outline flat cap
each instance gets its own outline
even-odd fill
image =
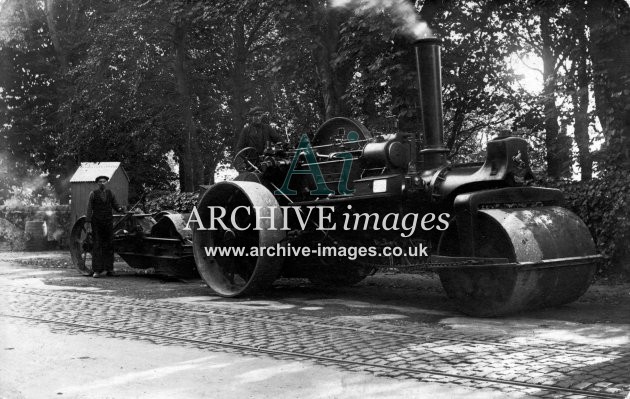
[[[263,113],[265,112],[264,108],[263,108],[259,106],[255,106],[249,110],[248,115],[251,115]]]

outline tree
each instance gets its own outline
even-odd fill
[[[603,129],[608,149],[613,153],[609,153],[609,160],[627,170],[630,166],[630,105],[630,56],[630,5],[626,2],[619,0],[594,0],[588,1],[585,10],[590,36],[589,49],[593,66],[596,112]]]
[[[562,61],[561,49],[555,46],[558,34],[554,30],[554,16],[558,13],[557,9],[552,8],[552,4],[544,1],[538,8],[538,15],[540,22],[540,36],[541,40],[540,53],[543,63],[543,74],[544,86],[542,96],[545,120],[545,138],[547,169],[547,175],[553,178],[570,177],[570,147],[567,141],[565,130],[561,131],[558,119],[560,113],[556,104],[557,81],[558,70]]]
[[[491,2],[474,3],[458,1],[429,1],[424,4],[421,13],[434,28],[434,34],[443,40],[442,62],[445,138],[447,146],[451,148],[451,158],[469,160],[482,150],[478,138],[480,134],[493,134],[490,129],[500,126],[509,126],[520,113],[525,93],[512,86],[514,75],[504,61],[515,48],[505,37],[497,9]],[[413,39],[403,34],[406,30],[392,22],[387,16],[387,10],[376,9],[373,13],[350,17],[344,24],[342,45],[338,54],[342,61],[349,60],[354,66],[353,79],[345,96],[355,114],[375,126],[380,121],[396,118],[400,129],[416,134],[421,127],[418,106],[417,80],[413,50]]]
[[[181,152],[180,177],[181,191],[193,192],[197,186],[204,183],[204,166],[201,156],[198,137],[193,118],[193,114],[189,74],[187,66],[188,40],[187,38],[190,20],[185,14],[188,4],[181,4],[184,16],[175,16],[172,21],[173,25],[172,39],[174,50],[173,65],[179,99],[179,109],[181,113],[183,143]]]
[[[6,0],[0,11],[1,24],[0,43],[0,99],[3,122],[0,126],[0,134],[3,162],[6,166],[6,184],[14,184],[30,176],[44,172],[48,174],[48,182],[52,183],[62,201],[67,198],[67,182],[65,178],[73,166],[70,159],[57,157],[57,148],[63,128],[64,117],[59,108],[67,95],[69,83],[64,80],[69,63],[75,61],[80,45],[68,49],[62,48],[65,38],[78,36],[85,28],[79,12],[68,12],[66,16],[68,23],[64,29],[58,29],[58,10],[76,10],[84,6],[85,1],[37,2],[30,0]]]
[[[573,64],[571,74],[573,115],[574,119],[574,135],[578,150],[578,160],[580,168],[581,178],[584,181],[592,178],[593,167],[593,163],[590,151],[590,146],[589,129],[590,121],[588,109],[589,107],[589,95],[590,73],[588,63],[588,40],[586,34],[586,22],[585,5],[583,1],[577,1],[572,4],[572,13],[575,17],[575,23],[573,31],[575,46],[571,54]]]

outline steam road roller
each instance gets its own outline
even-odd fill
[[[242,148],[233,159],[241,173],[233,180],[209,186],[190,215],[132,215],[126,222],[133,222],[118,235],[116,251],[134,267],[145,267],[157,259],[160,265],[188,271],[193,261],[200,276],[216,294],[226,297],[247,296],[266,290],[279,277],[309,278],[315,285],[344,286],[355,284],[380,268],[393,267],[406,272],[435,271],[456,307],[468,315],[488,317],[568,303],[579,298],[588,288],[600,259],[586,225],[564,206],[561,191],[533,186],[527,142],[519,137],[501,137],[488,142],[484,163],[449,164],[443,141],[443,120],[439,39],[429,38],[415,42],[422,128],[416,135],[403,132],[375,134],[355,119],[337,117],[324,122],[312,137],[304,136],[294,149],[283,143],[268,143],[262,154],[253,148]],[[81,270],[82,256],[90,250],[81,223],[77,222],[73,258]]]
[[[355,284],[382,266],[402,269],[436,271],[447,294],[461,311],[471,316],[498,316],[526,310],[564,304],[576,300],[588,289],[599,260],[592,237],[582,220],[562,206],[562,193],[554,189],[532,187],[527,141],[517,137],[504,137],[488,142],[486,161],[476,164],[452,164],[445,159],[449,151],[443,144],[443,122],[441,84],[440,39],[429,38],[415,42],[423,134],[373,134],[357,120],[339,117],[326,121],[311,138],[303,137],[297,148],[289,149],[286,145],[269,143],[262,155],[252,148],[244,148],[234,157],[241,170],[236,180],[214,184],[202,196],[192,220],[194,257],[200,275],[216,294],[227,297],[251,295],[267,288],[279,277],[305,277],[317,284],[339,286]],[[354,248],[367,246],[377,250],[355,256],[322,255],[321,248]],[[247,257],[228,248],[274,247],[275,251]],[[382,249],[425,248],[426,255],[404,250],[395,255]],[[415,214],[416,228],[400,226],[401,219]],[[309,256],[291,249],[311,248]]]

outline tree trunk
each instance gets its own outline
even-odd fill
[[[338,50],[340,23],[339,10],[328,7],[322,8],[313,9],[313,16],[320,21],[316,36],[313,38],[315,46],[313,53],[313,57],[315,61],[316,72],[320,81],[324,106],[324,118],[327,119],[334,117],[348,114],[348,108],[342,98],[351,79],[351,67],[346,66],[334,67],[333,62]]]
[[[578,159],[582,181],[588,180],[592,178],[592,174],[593,164],[590,151],[588,107],[589,103],[589,81],[587,59],[587,40],[585,32],[585,26],[583,4],[581,4],[579,9],[575,11],[578,18],[578,23],[575,30],[577,45],[573,62],[576,70],[575,79],[575,89],[572,97],[573,103],[574,125],[574,135],[578,150]]]
[[[66,101],[70,95],[72,83],[68,76],[68,60],[67,53],[63,46],[61,35],[57,27],[57,10],[54,0],[45,0],[44,4],[45,8],[46,23],[53,46],[55,57],[59,65],[59,78],[56,83],[56,91],[57,93],[56,106],[65,103],[72,104]],[[72,117],[72,106],[68,106],[64,113],[59,107],[54,118],[57,122],[53,133],[48,133],[60,137],[66,129],[68,123]],[[49,175],[54,176],[58,174],[64,177],[70,176],[74,169],[71,161],[62,166],[49,170]],[[25,18],[29,20],[33,17],[32,10],[33,3],[27,0],[22,0],[22,4],[24,12]],[[58,193],[67,191],[66,180],[53,178],[53,185]],[[29,36],[33,35],[37,25],[37,23],[33,27],[30,21],[26,31]],[[59,200],[64,200],[66,195],[58,195]],[[61,163],[61,159],[56,160]]]
[[[178,159],[179,173],[179,183],[180,191],[185,191],[183,188],[185,187],[186,181],[186,166],[183,161],[183,154],[182,156],[183,151],[178,151],[179,153]]]
[[[590,142],[588,128],[589,130],[588,107],[588,84],[585,86],[577,86],[573,96],[574,128],[574,133],[575,139],[578,149],[578,160],[580,168],[581,180],[584,181],[592,178],[593,164],[589,146]]]
[[[24,16],[26,25],[27,27],[27,31],[31,31],[30,30],[32,26],[32,13],[31,4],[28,3],[27,0],[21,0],[20,2],[22,7],[22,11]]]
[[[452,150],[455,148],[455,144],[465,120],[465,112],[462,111],[463,105],[460,107],[456,107],[454,113],[451,132],[448,138],[446,143],[446,147]],[[452,157],[458,154],[451,154]]]
[[[586,10],[586,18],[590,33],[590,44],[589,48],[593,67],[593,76],[596,105],[596,113],[602,126],[606,142],[612,149],[619,150],[627,168],[630,160],[630,140],[629,136],[630,116],[630,107],[626,106],[630,103],[630,47],[630,6],[622,0],[588,0]],[[618,138],[619,142],[611,143],[611,139]]]
[[[543,76],[544,80],[543,97],[543,105],[545,121],[545,144],[546,150],[547,172],[548,176],[554,178],[559,178],[567,175],[569,171],[564,168],[561,161],[565,157],[563,153],[568,151],[568,148],[563,148],[562,144],[559,139],[559,135],[560,127],[558,121],[559,113],[555,103],[556,75],[555,70],[556,58],[553,51],[553,39],[551,35],[550,16],[550,11],[547,6],[540,9],[540,28],[542,40]]]
[[[201,150],[201,146],[202,140],[200,136],[202,134],[202,130],[198,127],[194,129],[192,150],[193,164],[193,171],[195,178],[195,189],[199,184],[204,184],[208,181],[205,178],[205,168],[203,160],[203,155]]]
[[[247,71],[248,51],[246,46],[245,27],[243,16],[239,14],[236,16],[233,28],[233,47],[232,51],[233,65],[231,73],[232,93],[230,101],[232,112],[232,127],[234,132],[235,138],[233,145],[238,141],[238,137],[246,122],[247,106],[245,99],[248,92]]]
[[[184,22],[180,22],[175,27],[173,39],[175,50],[174,70],[176,78],[183,124],[183,146],[180,167],[180,175],[183,171],[183,185],[180,187],[181,191],[190,192],[194,191],[196,186],[203,183],[203,165],[199,163],[195,156],[195,151],[199,148],[194,124],[189,83],[185,67],[186,57],[186,30]]]
[[[56,12],[55,7],[54,0],[45,0],[46,13],[46,17],[47,25],[57,60],[61,67],[61,71],[63,77],[67,70],[67,61],[66,54],[62,46],[60,35],[56,27]]]
[[[206,165],[205,172],[206,175],[205,178],[206,183],[210,185],[215,184],[215,171],[216,173],[215,167],[210,167]]]

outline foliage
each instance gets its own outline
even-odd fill
[[[170,193],[148,200],[143,207],[145,212],[151,213],[168,210],[184,213],[191,212],[193,208],[197,203],[199,199],[199,193],[181,192],[176,193]]]
[[[172,150],[182,172],[192,167],[184,162],[187,133],[193,128],[192,143],[203,156],[203,165],[193,165],[207,170],[204,183],[210,182],[217,165],[224,160],[251,104],[267,105],[277,126],[293,138],[312,130],[329,115],[353,115],[377,129],[387,121],[396,120],[403,131],[419,127],[412,42],[390,18],[387,7],[356,15],[352,10],[330,8],[327,1],[293,2],[288,0],[223,2],[149,0],[140,4],[120,1],[48,0],[44,2],[6,0],[1,14],[6,27],[1,34],[3,110],[9,123],[2,128],[7,150],[8,175],[18,180],[29,167],[48,172],[50,181],[63,182],[80,161],[121,160],[138,192],[144,189],[169,189],[174,177],[164,156]],[[573,57],[578,8],[572,8],[561,2],[520,0],[507,6],[490,0],[440,2],[428,0],[420,3],[423,15],[444,41],[443,66],[446,143],[454,160],[477,160],[481,150],[479,136],[492,137],[498,129],[521,129],[536,145],[542,140],[544,119],[541,106],[544,96],[528,93],[515,84],[517,76],[508,63],[510,56],[531,52],[542,54],[538,13],[552,14],[550,27],[558,69],[554,89],[568,93],[577,89],[561,77],[574,63],[561,63]],[[184,76],[178,76],[174,63],[182,48]],[[173,44],[178,26],[185,34],[181,49]],[[560,117],[567,124],[573,118],[564,107]],[[544,169],[545,154],[535,158]]]
[[[605,258],[605,262],[600,269],[600,273],[607,274],[623,272],[630,274],[630,176],[619,169],[602,177],[586,181],[553,180],[549,179],[541,181],[541,185],[562,189],[565,199],[565,205],[578,215],[587,225],[595,238],[598,250]]]
[[[5,200],[3,205],[9,208],[13,208],[27,206],[51,206],[58,205],[58,201],[54,192],[53,188],[49,183],[45,183],[42,178],[34,178],[36,179],[23,180],[19,186],[13,186],[8,189],[8,198]]]
[[[27,221],[36,220],[46,221],[48,234],[48,240],[57,242],[63,246],[67,246],[66,242],[71,228],[70,223],[70,207],[66,205],[46,206],[20,205],[18,206],[0,206],[0,241],[6,241],[12,250],[23,250],[26,242],[28,238],[24,232]]]
[[[9,249],[15,251],[20,251],[25,249],[27,237],[23,229],[19,229],[12,223],[5,219],[0,219],[0,243],[6,243]]]
[[[22,18],[22,11],[17,2],[5,2],[2,6],[0,17],[0,122],[0,164],[2,164],[2,185],[7,196],[7,187],[19,186],[22,179],[27,178],[35,172],[54,168],[51,162],[55,155],[55,143],[60,134],[56,126],[57,93],[59,88],[55,76],[55,66],[54,53],[42,14],[30,14],[30,19]]]

